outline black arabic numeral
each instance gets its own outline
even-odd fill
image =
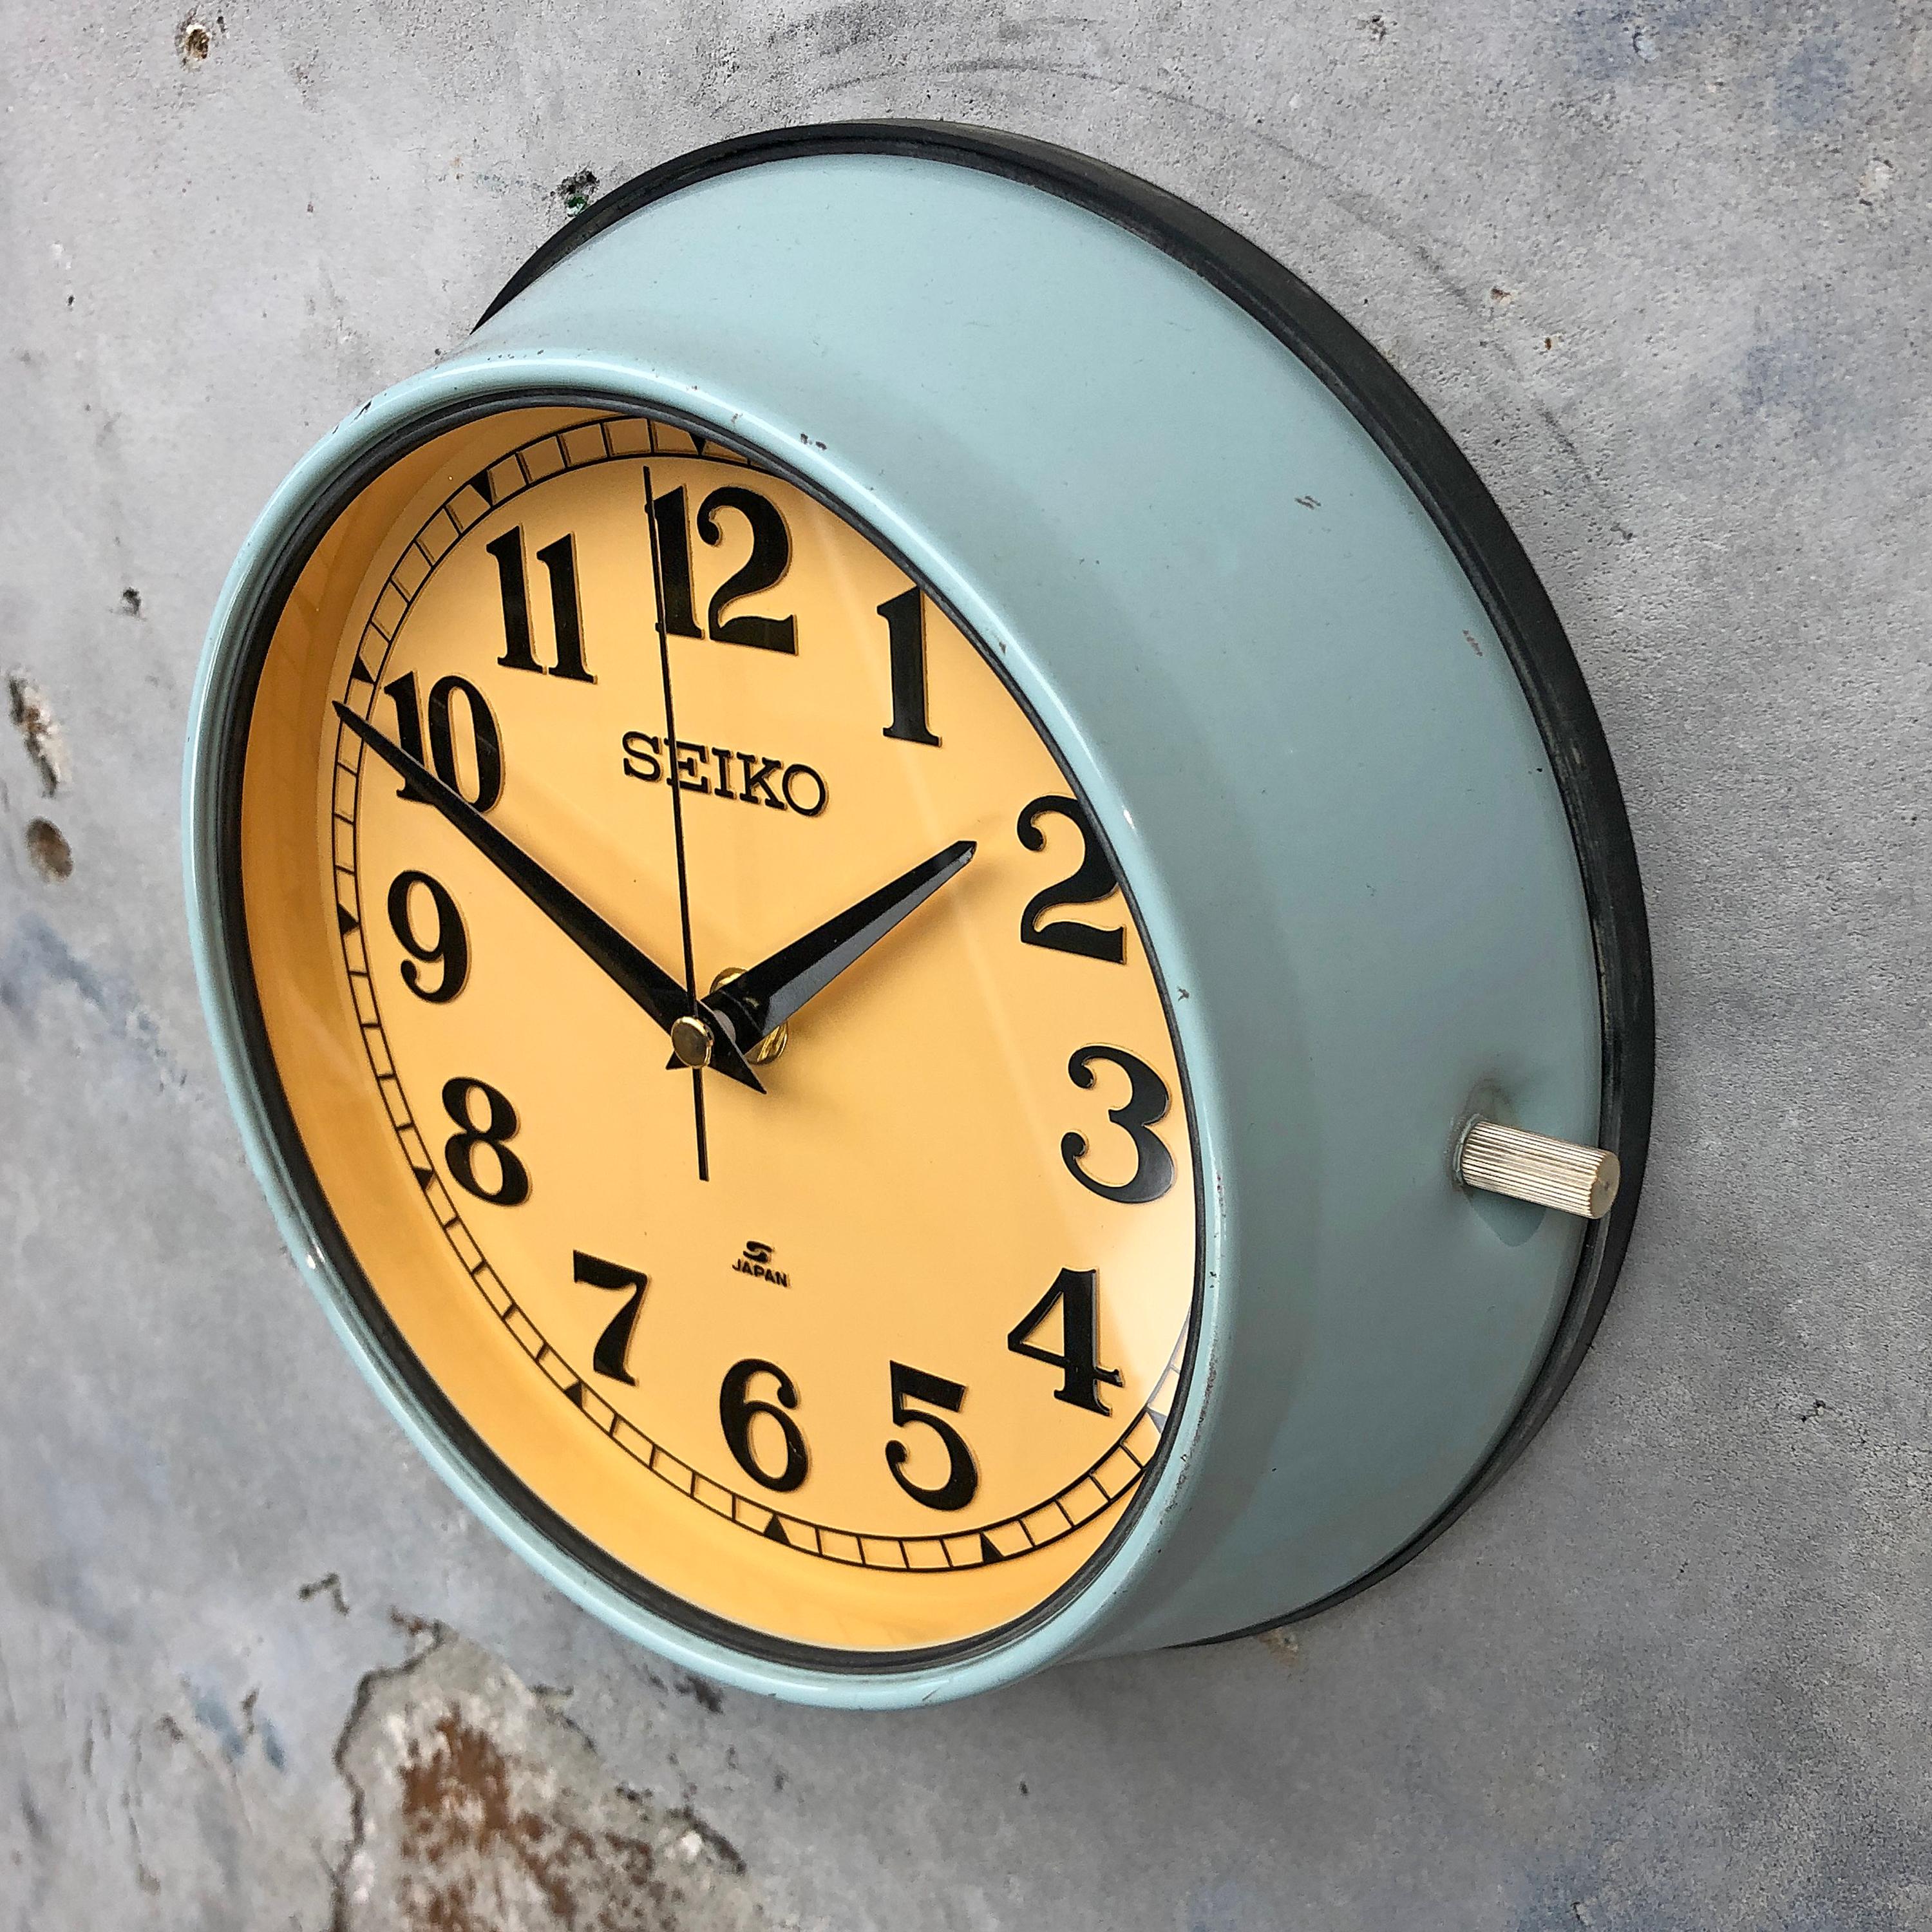
[[[922,596],[916,585],[878,607],[878,614],[885,620],[887,628],[892,720],[882,735],[904,742],[937,747],[942,741],[929,730]]]
[[[410,957],[400,963],[400,975],[410,991],[429,1004],[444,1004],[454,1000],[464,988],[469,971],[470,952],[464,922],[452,896],[439,881],[423,871],[410,869],[400,873],[392,882],[387,896],[387,910],[394,934]],[[427,941],[418,938],[411,913],[412,893],[418,887],[428,893],[436,914],[435,937]],[[442,970],[437,984],[428,986],[418,964],[439,964]]]
[[[431,688],[427,710],[428,758],[424,758],[424,734],[418,714],[416,675],[411,671],[389,682],[383,689],[397,710],[397,746],[419,763],[427,762],[442,779],[480,811],[489,811],[500,799],[503,783],[500,736],[494,716],[481,692],[466,679],[452,675],[440,679]],[[452,722],[452,699],[458,694],[464,698],[469,727],[470,755],[476,784],[473,794],[465,789],[458,761]],[[406,778],[398,788],[398,796],[414,797]]]
[[[701,504],[696,520],[697,532],[706,544],[716,546],[724,541],[717,512],[733,509],[744,517],[751,530],[753,548],[747,562],[721,584],[708,606],[706,626],[713,640],[788,653],[796,652],[795,620],[790,616],[776,619],[749,614],[725,619],[722,614],[730,604],[776,586],[784,575],[791,559],[789,533],[778,508],[755,491],[731,484],[711,491]]]
[[[1071,796],[1046,795],[1031,801],[1019,814],[1016,830],[1022,844],[1030,851],[1042,851],[1047,842],[1036,821],[1042,815],[1053,814],[1067,819],[1080,831],[1084,850],[1079,866],[1067,878],[1034,895],[1021,914],[1019,935],[1022,943],[1114,963],[1124,963],[1124,929],[1102,929],[1077,922],[1057,921],[1042,926],[1038,922],[1042,914],[1063,906],[1097,903],[1111,897],[1118,885],[1083,808]]]
[[[1098,1394],[1098,1384],[1123,1386],[1120,1372],[1099,1366],[1096,1271],[1062,1269],[1047,1293],[1010,1331],[1006,1342],[1010,1352],[1061,1370],[1062,1385],[1053,1392],[1054,1399],[1106,1417],[1112,1412]],[[1058,1354],[1029,1340],[1058,1306],[1061,1312],[1062,1345]]]
[[[585,665],[573,537],[568,533],[537,552],[549,578],[557,661],[548,674],[570,681],[596,682]],[[536,660],[533,649],[524,560],[524,531],[518,525],[485,546],[497,565],[506,640],[505,653],[495,662],[506,668],[540,673],[547,669]]]
[[[384,695],[389,699],[396,712],[396,743],[404,753],[420,764],[427,763],[416,675],[412,671],[400,676],[384,686]],[[414,796],[406,780],[398,787],[398,796]]]
[[[447,675],[431,687],[426,712],[429,745],[433,767],[446,784],[465,796],[479,811],[488,812],[502,796],[502,772],[500,742],[496,720],[482,693],[468,680]],[[463,791],[451,723],[452,698],[459,694],[464,698],[469,721],[470,748],[477,787],[473,796]]]
[[[908,1406],[916,1401],[952,1414],[961,1411],[967,1392],[964,1385],[896,1362],[889,1364],[892,1419],[896,1428],[921,1425],[934,1432],[944,1446],[950,1460],[944,1481],[930,1488],[915,1483],[904,1472],[911,1453],[903,1442],[895,1440],[885,1444],[884,1455],[894,1480],[914,1499],[935,1510],[954,1511],[967,1507],[976,1496],[980,1480],[977,1466],[969,1446],[952,1425],[940,1417]]]
[[[1060,1144],[1062,1157],[1070,1173],[1091,1192],[1115,1202],[1138,1204],[1156,1200],[1170,1190],[1175,1168],[1170,1150],[1152,1127],[1168,1112],[1172,1098],[1165,1082],[1147,1063],[1123,1048],[1094,1045],[1076,1051],[1068,1062],[1067,1072],[1076,1086],[1090,1090],[1096,1084],[1092,1066],[1096,1060],[1110,1063],[1128,1075],[1130,1093],[1121,1106],[1108,1110],[1108,1119],[1130,1134],[1137,1160],[1133,1174],[1124,1183],[1111,1185],[1094,1178],[1079,1163],[1089,1149],[1085,1136],[1076,1132],[1067,1132]]]
[[[550,576],[556,660],[549,674],[566,680],[594,683],[596,680],[586,666],[583,644],[580,604],[578,586],[573,536],[567,532],[536,554]]]
[[[806,1443],[796,1423],[786,1412],[799,1406],[796,1389],[788,1375],[770,1361],[753,1358],[739,1361],[725,1374],[719,1398],[719,1419],[730,1451],[745,1472],[766,1489],[782,1493],[794,1490],[805,1481],[809,1467]],[[785,1466],[776,1476],[768,1473],[756,1460],[750,1434],[754,1418],[767,1417],[779,1427],[785,1447]],[[766,1375],[774,1377],[776,1402],[750,1396],[748,1387],[753,1377]]]
[[[507,1206],[519,1205],[530,1196],[530,1183],[527,1168],[506,1143],[518,1132],[519,1121],[514,1106],[505,1095],[484,1082],[470,1077],[458,1077],[446,1082],[441,1096],[446,1113],[459,1130],[446,1142],[445,1156],[452,1176],[465,1190],[485,1202]],[[476,1172],[476,1153],[479,1146],[490,1148],[497,1172],[494,1186],[484,1185]],[[487,1118],[481,1126],[475,1122],[471,1103],[473,1097],[480,1095],[487,1106]]]
[[[522,528],[517,525],[487,544],[487,553],[496,562],[506,641],[505,653],[496,661],[500,665],[517,670],[540,673],[542,668],[534,656],[528,608]]]
[[[626,1359],[634,1329],[650,1280],[646,1274],[579,1250],[573,1254],[574,1281],[600,1289],[617,1292],[630,1290],[628,1297],[603,1330],[593,1351],[592,1366],[596,1373],[634,1387],[636,1380],[626,1367]]]
[[[669,634],[698,638],[703,634],[695,620],[690,548],[686,520],[686,499],[681,485],[665,495],[654,498],[652,515],[656,525],[662,571],[665,628]]]

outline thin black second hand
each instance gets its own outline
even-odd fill
[[[681,791],[676,757],[676,737],[660,549],[652,481],[647,462],[642,469],[653,584],[656,624],[659,646],[671,800],[686,994],[695,1000],[695,976],[686,850],[682,819]],[[692,1068],[698,1179],[708,1182],[709,1170],[703,1066]]]

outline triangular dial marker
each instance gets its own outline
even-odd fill
[[[1005,1560],[1003,1554],[985,1533],[982,1532],[980,1536],[980,1551],[982,1562],[990,1564]]]

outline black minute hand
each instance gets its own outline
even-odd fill
[[[680,984],[495,826],[484,814],[441,778],[339,702],[334,706],[344,724],[406,780],[412,790],[434,806],[666,1032],[680,1017],[705,1012]],[[764,1090],[725,1028],[714,1028],[713,1068],[757,1090]]]
[[[974,841],[958,841],[730,981],[710,997],[710,1005],[729,1018],[740,1042],[748,1046],[774,1031],[968,862],[977,849]]]

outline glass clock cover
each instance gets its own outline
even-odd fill
[[[870,1654],[929,1652],[1009,1626],[1068,1588],[1130,1513],[1186,1371],[1198,1264],[1198,1185],[1185,1081],[1159,969],[1102,843],[1050,742],[998,666],[874,542],[796,486],[670,424],[599,410],[520,409],[450,430],[369,483],[324,537],[282,611],[247,717],[238,840],[248,958],[274,1076],[365,1316],[516,1509],[618,1586],[754,1648]]]

